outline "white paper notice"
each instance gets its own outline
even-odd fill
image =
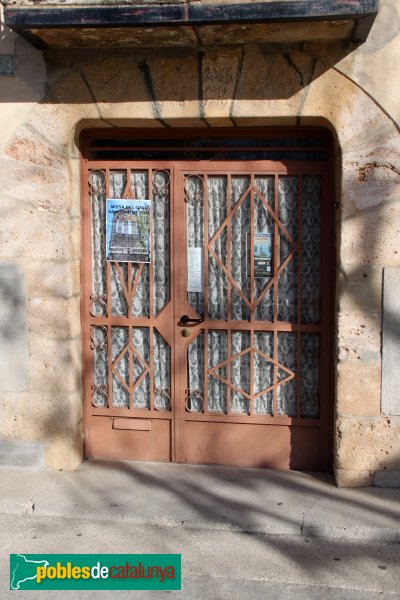
[[[187,283],[187,292],[204,292],[204,253],[202,247],[187,247],[187,270],[188,274]]]

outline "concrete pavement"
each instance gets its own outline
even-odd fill
[[[238,531],[203,530],[153,525],[135,525],[124,520],[100,521],[72,516],[68,518],[0,514],[0,598],[14,600],[18,594],[9,590],[9,553],[126,553],[166,553],[177,552],[182,554],[182,591],[159,592],[155,591],[47,591],[41,594],[36,590],[22,592],[24,600],[110,600],[152,600],[156,599],[193,600],[398,600],[400,596],[400,545],[356,540],[327,539],[299,536],[250,534]]]
[[[286,535],[322,539],[340,539],[376,542],[400,543],[400,489],[365,488],[353,489],[337,489],[330,476],[294,472],[210,466],[130,462],[93,461],[84,463],[73,472],[31,471],[27,469],[0,470],[0,512],[5,514],[103,521],[143,526],[156,526],[195,530],[211,530],[276,535]]]

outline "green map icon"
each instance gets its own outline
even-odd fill
[[[49,562],[45,560],[39,560],[39,561],[28,559],[22,554],[15,555],[11,555],[10,558],[11,563],[10,568],[10,589],[17,590],[21,589],[21,583],[24,590],[23,582],[31,580],[36,580],[36,570],[38,566],[49,567]]]

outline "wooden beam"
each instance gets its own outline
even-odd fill
[[[19,7],[5,7],[5,23],[8,27],[29,29],[81,27],[85,28],[184,25],[247,23],[351,19],[355,20],[375,15],[378,10],[378,0],[295,0],[291,1],[257,2],[246,4],[195,5],[133,6],[96,7],[92,6],[69,8],[65,5],[55,8],[41,8],[28,5]]]
[[[236,4],[206,5],[198,4],[188,6],[188,19],[191,24],[211,24],[239,22],[270,22],[351,19],[360,18],[367,15],[376,14],[378,10],[378,0],[347,0],[342,1],[332,0],[292,0],[294,1],[254,2],[246,4]]]

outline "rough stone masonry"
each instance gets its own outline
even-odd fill
[[[82,459],[82,413],[80,327],[80,236],[79,133],[87,127],[198,127],[258,125],[323,125],[333,132],[336,142],[337,203],[336,220],[337,257],[336,320],[336,395],[334,416],[335,472],[338,485],[348,486],[380,484],[398,485],[400,465],[400,393],[397,385],[398,339],[393,337],[400,321],[398,285],[400,262],[400,89],[398,71],[400,60],[400,7],[397,0],[381,0],[379,13],[366,43],[356,48],[321,42],[298,44],[291,48],[259,43],[229,47],[91,50],[39,51],[5,28],[0,39],[0,53],[16,53],[17,76],[0,78],[0,232],[0,298],[2,314],[0,338],[2,439],[7,442],[9,464],[16,462],[24,446],[39,448],[34,463],[53,468],[73,469]]]

